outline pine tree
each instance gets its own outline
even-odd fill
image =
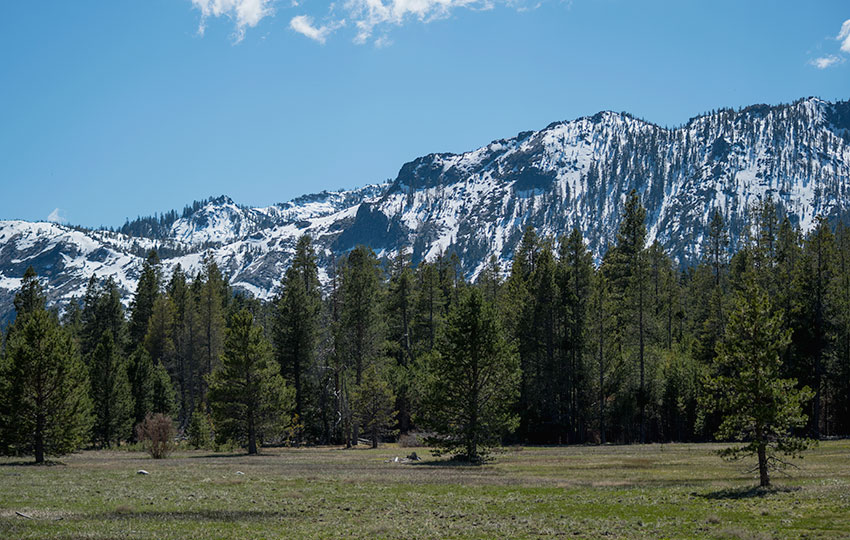
[[[453,453],[460,459],[478,464],[485,459],[489,448],[499,443],[501,435],[516,428],[518,420],[513,412],[513,403],[518,396],[519,372],[518,360],[505,339],[496,314],[492,306],[484,302],[481,290],[475,288],[463,291],[460,301],[451,311],[440,343],[439,350],[430,367],[431,374],[426,423],[437,435],[430,441],[438,447],[438,453]]]
[[[160,260],[155,250],[151,250],[144,263],[133,300],[130,309],[130,319],[128,327],[130,351],[142,345],[148,328],[148,322],[152,315],[155,302],[160,293],[161,279]]]
[[[137,425],[145,420],[146,416],[152,411],[152,398],[154,365],[149,354],[143,347],[138,347],[129,357],[127,361],[127,377],[129,382],[133,405],[133,426]]]
[[[177,412],[177,405],[175,389],[171,378],[165,366],[160,362],[155,362],[151,375],[150,406],[150,413],[154,414],[159,413],[171,417]]]
[[[196,345],[197,365],[199,372],[197,377],[199,385],[198,398],[203,400],[207,389],[205,384],[206,378],[218,364],[219,358],[222,353],[222,344],[225,328],[224,314],[225,310],[227,284],[211,255],[206,254],[202,273],[195,281],[199,284],[196,292],[195,305],[197,312],[196,322],[199,332],[194,335]]]
[[[199,411],[195,411],[192,415],[187,428],[187,435],[189,444],[196,449],[211,449],[214,445],[212,438],[212,432],[210,418],[206,413]]]
[[[114,346],[123,354],[127,338],[126,322],[120,294],[113,278],[109,277],[105,282],[99,283],[96,277],[92,276],[89,282],[84,300],[81,316],[80,342],[82,356],[89,366],[93,364],[91,358],[104,333],[108,331],[112,337]]]
[[[0,453],[16,455],[34,455],[36,463],[43,463],[46,456],[60,456],[76,450],[87,440],[91,424],[88,377],[75,344],[68,332],[60,327],[56,318],[45,310],[43,294],[34,271],[30,268],[25,275],[21,290],[15,298],[17,315],[9,334],[4,357],[0,357]]]
[[[318,271],[310,238],[302,235],[298,241],[292,264],[282,280],[281,293],[275,304],[274,338],[277,358],[281,373],[287,382],[295,388],[295,413],[300,421],[304,422],[307,398],[310,393],[306,387],[308,370],[313,366],[318,343],[321,302],[318,277]],[[298,432],[297,439],[302,436]]]
[[[254,324],[253,315],[245,309],[233,316],[226,338],[221,362],[210,378],[209,400],[216,427],[216,436],[219,441],[233,440],[246,447],[249,454],[256,454],[260,445],[265,441],[281,435],[290,424],[294,401],[294,393],[285,383],[272,359],[271,345],[264,339],[262,328]]]
[[[811,404],[811,433],[814,438],[820,438],[822,420],[821,413],[825,371],[832,346],[834,306],[829,288],[833,278],[836,254],[834,237],[826,221],[818,217],[815,227],[806,239],[804,249],[800,256],[794,281],[794,312],[792,316],[794,329],[793,338],[796,360],[800,367],[794,374],[800,382],[811,386],[814,391],[814,398]]]
[[[417,341],[416,348],[424,352],[430,352],[436,345],[436,338],[442,324],[445,300],[442,294],[442,290],[439,286],[439,275],[435,264],[423,261],[418,267],[416,274],[416,305],[413,332],[414,337]]]
[[[410,375],[413,367],[416,363],[415,338],[412,334],[414,309],[414,277],[406,250],[402,248],[392,262],[386,299],[385,317],[387,322],[387,336],[390,346],[390,351],[396,362],[396,391],[399,429],[401,433],[407,433],[411,426],[411,418]]]
[[[146,412],[155,413],[161,413],[171,416],[179,412],[175,398],[175,389],[172,379],[179,380],[179,366],[177,362],[177,349],[174,339],[176,312],[172,301],[167,295],[160,295],[154,302],[152,314],[149,320],[147,332],[144,339],[144,349],[150,355],[151,361],[150,401],[153,408]],[[175,373],[174,379],[170,373]]]
[[[834,433],[850,433],[850,230],[839,222],[835,235],[836,253],[834,278],[830,284],[829,293],[832,299],[835,330],[832,355],[830,359],[829,374],[832,411],[831,425]]]
[[[386,369],[375,362],[364,371],[361,383],[354,389],[352,397],[352,407],[357,420],[364,433],[370,438],[373,448],[377,448],[380,438],[393,432],[391,428],[397,413],[394,409],[396,398],[387,377]]]
[[[729,237],[722,217],[719,211],[715,209],[708,227],[709,232],[707,241],[703,249],[706,262],[711,267],[714,278],[715,286],[720,287],[728,261],[728,253]]]
[[[736,440],[744,443],[723,450],[721,455],[732,460],[757,454],[760,486],[770,486],[769,471],[784,464],[778,454],[795,456],[809,446],[809,441],[794,437],[791,431],[806,424],[806,416],[802,411],[802,404],[812,397],[812,391],[807,387],[797,389],[795,380],[781,378],[782,354],[790,342],[790,331],[783,328],[783,315],[773,310],[768,295],[758,284],[754,278],[750,278],[748,290],[736,294],[735,306],[731,314],[723,341],[719,344],[713,372],[705,381],[708,393],[703,397],[702,404],[709,411],[718,410],[722,415],[722,421],[716,436],[719,440]]]
[[[689,312],[694,325],[693,331],[695,335],[694,354],[703,365],[710,365],[715,355],[716,345],[723,336],[725,319],[725,300],[728,289],[728,234],[719,212],[715,211],[709,226],[709,237],[703,246],[703,258],[693,273],[688,294],[691,301]]]
[[[111,330],[105,330],[92,355],[91,376],[91,391],[94,413],[93,437],[96,442],[105,447],[118,444],[132,435],[134,404],[126,364],[117,348]]]
[[[36,273],[33,267],[29,266],[25,272],[21,284],[21,289],[15,296],[13,302],[17,317],[22,317],[36,311],[45,309],[45,297]]]
[[[504,288],[505,301],[503,315],[508,336],[514,341],[519,358],[520,372],[519,396],[517,404],[517,411],[519,415],[519,436],[524,439],[530,436],[540,423],[539,415],[533,402],[536,369],[534,365],[537,339],[534,317],[535,311],[532,280],[541,249],[541,242],[533,227],[527,226],[519,245],[515,251],[511,266],[511,271]]]
[[[609,429],[606,418],[609,413],[608,406],[609,399],[616,388],[610,376],[619,363],[616,359],[618,351],[616,340],[612,339],[616,332],[616,307],[611,292],[611,287],[603,271],[597,271],[593,276],[591,295],[589,299],[588,334],[588,348],[594,364],[596,412],[595,417],[595,423],[599,433],[599,441],[603,444],[608,441],[607,433]]]
[[[638,409],[639,439],[641,443],[646,442],[646,409],[648,398],[646,379],[647,318],[647,272],[645,210],[636,191],[632,190],[626,201],[617,237],[616,247],[608,254],[610,263],[606,265],[607,278],[612,286],[615,299],[620,305],[621,346],[625,345],[629,349],[636,348],[633,353],[638,367],[638,386],[635,398]]]
[[[559,293],[556,281],[556,265],[549,241],[542,243],[532,272],[525,286],[527,292],[526,301],[522,309],[516,330],[521,369],[520,410],[520,434],[525,438],[538,442],[552,442],[555,436],[551,429],[558,417],[557,407],[559,388],[557,383],[558,369],[556,358],[557,334],[556,325]]]
[[[485,300],[495,305],[500,304],[502,280],[500,264],[495,255],[491,255],[486,265],[481,272],[478,278],[477,285],[484,291]]]
[[[336,351],[343,369],[353,375],[351,386],[360,386],[363,370],[379,357],[385,334],[385,322],[381,314],[383,290],[378,262],[370,248],[359,246],[348,254],[341,269],[339,324],[337,328]],[[359,431],[357,424],[353,424],[349,442],[356,444]],[[340,389],[342,398],[349,402],[348,386]],[[340,382],[343,386],[349,384],[347,373],[342,373]],[[345,421],[351,423],[350,411]]]
[[[574,228],[569,237],[561,240],[556,279],[559,296],[559,300],[557,309],[560,341],[558,348],[560,360],[557,375],[555,379],[562,394],[559,398],[559,424],[567,426],[570,442],[579,442],[583,439],[582,428],[584,424],[583,411],[585,407],[585,395],[584,387],[588,384],[585,361],[585,354],[587,347],[586,333],[589,322],[588,315],[594,270],[591,255],[586,246],[578,228]]]

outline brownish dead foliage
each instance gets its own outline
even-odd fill
[[[174,448],[175,429],[172,421],[170,417],[160,413],[152,414],[148,414],[143,422],[139,423],[136,427],[136,432],[137,438],[145,447],[148,453],[155,459],[159,459],[166,458]]]

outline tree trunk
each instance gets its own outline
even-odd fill
[[[760,487],[770,487],[770,482],[767,465],[766,448],[764,444],[760,444],[758,447],[758,464],[760,479]]]
[[[39,464],[44,462],[44,439],[45,419],[43,414],[39,412],[36,419],[35,444],[35,462]]]
[[[252,455],[257,453],[256,432],[253,417],[249,421],[248,446],[248,453]]]
[[[253,407],[249,406],[248,415],[248,451],[249,455],[257,454],[256,428],[255,421],[255,413]],[[250,382],[250,378],[248,378],[249,384]]]

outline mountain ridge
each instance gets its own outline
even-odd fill
[[[89,275],[114,275],[126,300],[133,291],[146,250],[159,248],[167,275],[178,263],[189,272],[197,272],[204,254],[209,251],[236,287],[266,300],[272,297],[299,235],[307,232],[315,239],[322,279],[327,282],[333,259],[358,244],[367,244],[384,257],[408,248],[415,262],[449,252],[457,253],[466,276],[475,277],[492,254],[506,266],[525,227],[532,224],[542,235],[556,237],[578,226],[597,259],[614,239],[625,194],[636,188],[646,206],[649,241],[657,241],[681,263],[697,261],[708,215],[717,208],[729,224],[733,247],[742,240],[750,206],[767,196],[773,197],[793,222],[808,231],[816,214],[835,220],[847,217],[850,178],[850,102],[805,98],[786,105],[751,105],[738,110],[722,109],[693,117],[677,128],[665,128],[625,113],[606,111],[576,119],[554,122],[539,131],[524,131],[463,153],[430,153],[403,164],[394,180],[349,190],[309,194],[267,207],[243,207],[224,195],[185,208],[181,216],[175,211],[126,223],[119,231],[97,230],[39,222],[0,221],[0,320],[10,317],[11,299],[26,266],[33,265],[45,283],[49,300],[60,304],[82,295]]]

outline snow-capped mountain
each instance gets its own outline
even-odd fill
[[[624,113],[605,112],[571,121],[554,123],[539,131],[524,132],[463,154],[430,154],[403,165],[394,181],[353,190],[312,195],[264,208],[245,208],[224,197],[209,200],[163,219],[125,224],[122,233],[86,230],[48,223],[0,221],[0,320],[9,314],[14,293],[27,266],[32,265],[44,279],[50,300],[63,302],[82,295],[89,275],[113,275],[129,300],[146,252],[155,246],[163,257],[166,274],[178,263],[191,273],[198,270],[205,253],[210,252],[236,287],[266,299],[272,297],[299,235],[309,233],[316,244],[324,280],[334,257],[361,243],[389,256],[403,247],[411,250],[414,261],[433,258],[440,252],[457,252],[466,273],[473,278],[492,253],[504,262],[509,261],[526,225],[534,225],[542,236],[558,237],[578,225],[597,257],[614,238],[626,194],[636,188],[646,207],[650,241],[657,240],[675,257],[686,263],[698,257],[707,219],[716,207],[725,215],[734,243],[740,239],[751,205],[770,194],[803,230],[808,230],[819,213],[833,219],[846,216],[850,183],[850,103],[812,98],[781,106],[754,105],[738,111],[727,109],[696,117],[677,129],[664,128]]]

